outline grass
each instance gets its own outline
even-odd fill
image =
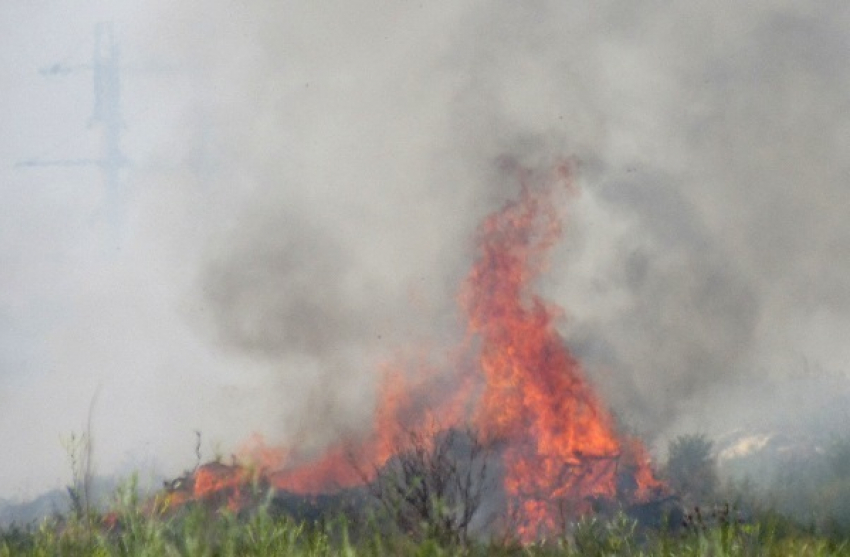
[[[791,528],[779,518],[766,516],[763,522],[742,522],[730,519],[728,509],[705,518],[698,512],[690,514],[684,527],[674,529],[645,529],[621,512],[609,518],[587,517],[571,525],[568,535],[530,545],[522,545],[511,539],[478,540],[462,545],[440,543],[436,538],[415,539],[401,534],[387,534],[376,521],[355,522],[345,517],[311,523],[272,513],[269,505],[262,505],[246,516],[195,505],[171,515],[143,510],[132,486],[120,491],[110,517],[96,516],[54,517],[32,527],[13,527],[0,531],[0,557],[25,556],[176,556],[207,557],[284,555],[289,556],[446,556],[450,555],[489,556],[711,556],[719,557],[756,556],[850,556],[850,545],[797,528]]]
[[[454,556],[607,556],[706,556],[717,557],[792,556],[813,557],[850,555],[850,470],[832,470],[838,465],[846,467],[845,459],[835,459],[832,468],[823,466],[821,477],[801,472],[791,487],[783,484],[778,493],[795,494],[766,504],[750,489],[731,488],[719,496],[742,505],[748,510],[740,514],[728,505],[707,509],[693,508],[680,522],[661,527],[642,526],[623,512],[591,516],[566,525],[563,535],[531,544],[522,544],[510,535],[486,539],[473,537],[463,544],[464,536],[441,536],[426,521],[444,518],[442,514],[420,514],[419,524],[400,522],[391,507],[378,515],[359,510],[311,521],[295,519],[276,506],[271,494],[256,507],[238,514],[199,503],[189,504],[176,511],[165,512],[165,506],[140,499],[134,477],[116,492],[108,514],[101,514],[89,505],[74,505],[69,516],[54,516],[38,524],[0,529],[0,557],[25,556],[184,556],[188,557],[269,556]],[[687,468],[703,469],[697,463]]]

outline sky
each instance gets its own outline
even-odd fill
[[[719,435],[734,429],[846,427],[850,323],[850,155],[850,9],[841,2],[784,1],[691,3],[610,1],[391,1],[78,1],[5,2],[0,9],[0,417],[0,435],[10,456],[0,462],[0,497],[27,498],[71,479],[65,440],[91,426],[97,472],[122,474],[134,468],[174,476],[195,464],[195,431],[201,431],[203,457],[232,454],[255,431],[273,442],[314,448],[367,422],[381,365],[402,351],[439,350],[463,333],[454,305],[457,289],[470,264],[477,221],[517,193],[515,165],[544,169],[563,157],[575,161],[577,194],[570,201],[564,241],[556,247],[541,289],[565,311],[559,328],[608,405],[661,455],[664,440],[685,431]],[[93,93],[90,63],[97,23],[111,22],[121,55],[122,150],[127,159],[119,192],[110,192],[98,167],[20,167],[18,162],[100,157],[103,130],[92,119]],[[38,71],[57,63],[76,68],[67,74],[43,75]]]

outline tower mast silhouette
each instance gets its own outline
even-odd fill
[[[82,70],[91,70],[93,79],[94,103],[89,125],[101,127],[102,133],[102,152],[99,158],[60,159],[56,160],[32,159],[19,162],[18,167],[63,167],[96,165],[102,169],[107,190],[106,195],[106,211],[112,213],[113,223],[118,228],[123,215],[123,191],[121,181],[121,170],[128,162],[121,149],[121,137],[124,124],[121,109],[121,91],[120,54],[111,23],[102,22],[95,25],[94,38],[94,46],[91,63],[72,66],[58,63],[39,71],[44,75],[63,75]]]

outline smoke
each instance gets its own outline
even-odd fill
[[[718,7],[606,2],[587,8],[571,2],[493,2],[462,5],[332,6],[285,5],[207,10],[201,20],[225,33],[215,48],[175,31],[180,47],[212,68],[218,86],[229,92],[210,106],[218,138],[237,149],[224,179],[251,182],[253,208],[235,214],[239,224],[211,251],[200,276],[219,341],[246,352],[282,359],[298,354],[315,362],[319,377],[312,384],[331,399],[359,384],[367,387],[349,403],[359,409],[372,387],[368,356],[393,350],[394,343],[374,341],[404,327],[400,345],[458,328],[448,319],[457,282],[468,262],[470,235],[478,218],[511,196],[517,181],[505,159],[530,167],[545,166],[561,155],[579,160],[580,195],[573,203],[568,236],[554,260],[545,290],[568,311],[562,330],[623,422],[651,436],[683,428],[728,428],[735,410],[722,397],[755,381],[781,380],[805,356],[830,359],[840,342],[803,346],[797,339],[823,311],[847,326],[848,225],[844,224],[847,125],[843,118],[848,76],[839,61],[848,39],[836,6],[814,9],[779,3]],[[336,404],[343,424],[354,411]]]
[[[618,230],[602,248],[611,265],[606,269],[592,253],[585,254],[586,288],[567,308],[586,306],[587,321],[576,316],[573,328],[607,372],[603,381],[621,409],[639,415],[650,427],[711,428],[770,422],[763,417],[787,411],[763,386],[792,374],[803,356],[836,367],[832,371],[846,374],[846,351],[822,334],[817,344],[800,342],[827,314],[846,330],[847,314],[847,241],[850,228],[839,217],[848,195],[842,181],[849,167],[841,146],[847,127],[839,115],[846,100],[847,72],[835,69],[834,60],[847,41],[834,8],[815,11],[772,5],[741,13],[678,14],[672,21],[651,13],[647,18],[672,32],[627,49],[625,55],[647,80],[659,85],[653,100],[630,88],[616,100],[659,132],[634,137],[643,153],[603,161],[591,183],[595,225],[616,220]],[[763,419],[743,421],[739,413],[743,407],[761,412]],[[606,300],[610,308],[607,317],[593,308]],[[812,413],[814,406],[797,407],[798,414]],[[820,385],[824,396],[833,387]]]
[[[401,350],[437,351],[464,331],[457,319],[455,295],[472,257],[472,235],[480,217],[515,194],[515,166],[544,167],[561,156],[576,160],[578,194],[571,199],[566,236],[555,252],[543,287],[548,297],[564,307],[562,331],[606,401],[626,425],[656,440],[680,431],[722,431],[732,426],[770,423],[776,400],[786,400],[787,377],[808,361],[809,368],[844,374],[850,359],[847,8],[837,1],[813,6],[788,1],[679,5],[670,2],[227,2],[225,0],[149,6],[120,28],[127,37],[123,53],[135,48],[166,68],[123,84],[129,117],[126,150],[135,161],[129,172],[129,239],[113,261],[80,247],[104,231],[74,233],[61,257],[24,266],[28,277],[77,268],[57,291],[70,314],[50,346],[66,379],[45,372],[44,384],[72,385],[78,416],[99,382],[105,385],[99,403],[112,422],[100,432],[104,446],[126,451],[141,439],[170,438],[152,443],[172,468],[192,456],[192,430],[201,428],[228,450],[255,429],[274,441],[318,447],[342,432],[356,430],[369,414],[382,364]],[[16,369],[31,338],[21,328],[0,338],[0,366]],[[0,324],[43,307],[0,306]],[[98,205],[92,189],[75,205],[80,214]],[[21,253],[11,242],[1,242],[0,263]],[[58,209],[36,213],[35,222],[54,223]],[[51,425],[69,412],[51,411]],[[37,381],[20,388],[38,394]]]

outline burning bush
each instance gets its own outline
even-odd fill
[[[468,336],[452,354],[460,354],[459,363],[438,370],[428,364],[397,368],[385,374],[371,432],[363,438],[343,440],[331,446],[319,458],[304,460],[291,450],[270,447],[257,437],[244,453],[262,474],[254,477],[242,467],[201,467],[192,478],[191,498],[208,498],[218,490],[231,508],[239,508],[247,484],[259,482],[285,492],[315,496],[367,484],[403,531],[416,531],[423,522],[439,537],[464,539],[481,502],[486,466],[485,452],[492,451],[498,462],[498,489],[501,511],[525,542],[562,532],[565,521],[591,511],[600,502],[620,501],[626,505],[656,498],[664,486],[656,480],[641,442],[618,434],[612,417],[598,398],[556,327],[563,311],[534,292],[535,283],[545,269],[547,252],[561,236],[563,215],[558,196],[571,192],[570,165],[562,164],[543,174],[520,170],[520,196],[485,218],[477,229],[475,261],[460,289],[459,304],[468,326]],[[465,424],[471,424],[481,438],[458,434]],[[438,431],[428,427],[437,422],[442,426]]]

